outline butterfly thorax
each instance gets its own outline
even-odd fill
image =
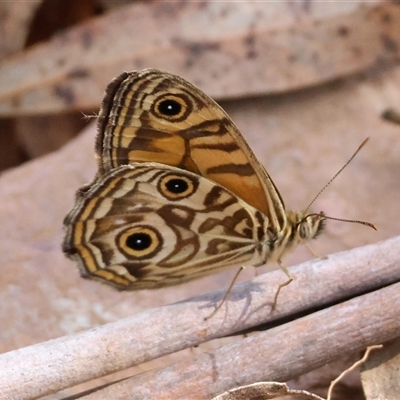
[[[317,237],[322,231],[324,227],[325,216],[324,213],[314,214],[315,213],[307,214],[302,212],[286,211],[286,223],[283,229],[278,232],[270,232],[270,256],[268,257],[268,261],[280,261],[285,254],[297,246]]]

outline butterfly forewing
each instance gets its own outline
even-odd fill
[[[110,283],[119,288],[135,290],[173,285],[209,274],[238,263],[261,264],[265,258],[264,236],[268,222],[267,217],[218,184],[187,171],[155,163],[137,163],[111,169],[78,198],[75,207],[64,221],[67,231],[63,246],[64,252],[79,263],[82,274]]]
[[[99,160],[99,176],[118,166],[138,162],[156,162],[190,171],[207,178],[230,190],[243,200],[268,216],[272,224],[277,231],[283,230],[285,223],[285,212],[282,200],[272,181],[247,144],[233,122],[220,106],[193,85],[178,76],[157,70],[149,69],[137,72],[124,73],[108,85],[99,118],[99,133],[97,139],[96,149]]]

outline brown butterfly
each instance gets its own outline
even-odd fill
[[[317,214],[287,211],[279,193],[265,169],[256,158],[236,126],[222,108],[196,87],[178,76],[152,69],[123,74],[109,84],[100,112],[96,145],[98,160],[98,172],[94,181],[77,192],[75,205],[64,221],[66,232],[63,249],[67,256],[78,261],[82,276],[96,279],[122,289],[137,290],[163,287],[177,284],[210,274],[240,263],[257,267],[269,261],[280,261],[283,255],[299,244],[317,237],[323,228],[326,217],[322,212]]]

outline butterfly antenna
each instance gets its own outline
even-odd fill
[[[362,148],[367,142],[370,138],[368,136],[361,144],[349,159],[340,169],[328,182],[317,194],[307,207],[305,211],[305,215],[307,212],[316,200],[321,194],[336,178],[348,165],[354,158]],[[361,222],[359,221],[348,221],[351,222]],[[371,225],[372,224],[364,223],[367,225]],[[331,218],[329,219],[333,219],[335,218]]]
[[[377,231],[377,229],[375,225],[371,223],[365,221],[357,220],[344,219],[326,216],[325,214],[321,213],[313,213],[315,214],[310,214],[306,215],[309,217],[310,216],[317,215],[326,220],[326,219],[344,222],[355,223],[363,225],[368,226]]]

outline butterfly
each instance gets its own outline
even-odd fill
[[[82,275],[111,285],[119,289],[136,290],[158,288],[174,285],[214,273],[235,265],[243,264],[257,267],[271,261],[281,262],[283,255],[300,244],[315,238],[322,232],[326,218],[325,213],[292,212],[287,210],[276,186],[233,122],[222,108],[199,89],[179,76],[153,69],[122,73],[108,85],[99,116],[95,150],[98,162],[98,171],[92,183],[78,190],[74,207],[64,220],[65,232],[63,250],[68,257],[77,261]]]

